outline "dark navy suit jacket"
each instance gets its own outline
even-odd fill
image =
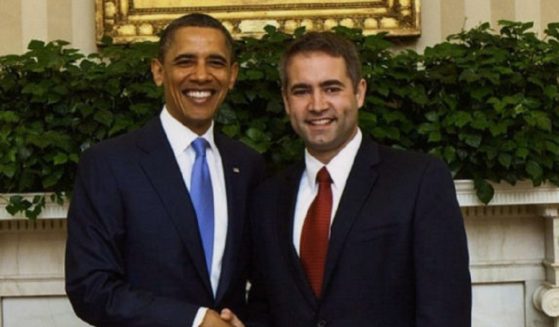
[[[228,306],[242,317],[245,310],[245,294],[248,263],[248,230],[245,219],[248,196],[263,176],[263,161],[260,156],[240,143],[216,133],[215,142],[222,158],[227,197],[228,207],[228,230],[219,285],[215,299],[212,293],[194,210],[174,155],[158,117],[137,131],[101,143],[84,152],[80,162],[68,218],[68,234],[66,258],[66,290],[77,316],[92,324],[102,326],[191,326],[198,307],[203,306],[218,309]]]
[[[304,161],[297,164],[259,187],[251,216],[257,270],[250,298],[252,305],[251,324],[260,326],[413,327],[470,327],[471,290],[466,239],[463,222],[451,176],[443,162],[430,156],[383,147],[364,137],[349,176],[332,224],[321,299],[315,299],[292,243],[294,209],[301,175],[304,170]]]

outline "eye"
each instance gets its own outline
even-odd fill
[[[226,58],[220,55],[209,55],[206,60],[206,64],[211,67],[217,68],[221,68],[226,66],[227,65],[227,61]]]
[[[210,59],[208,63],[209,63],[210,66],[219,68],[224,67],[225,67],[226,63],[224,60],[218,59]]]
[[[194,62],[194,60],[190,58],[182,58],[174,62],[178,66],[184,67],[192,65]]]
[[[330,94],[341,92],[342,89],[340,87],[336,86],[329,86],[324,88],[325,93]]]
[[[310,93],[310,89],[306,88],[294,88],[293,90],[292,88],[291,94],[295,96],[300,96],[305,95]]]

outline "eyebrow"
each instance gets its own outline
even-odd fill
[[[341,81],[334,79],[332,80],[327,80],[319,83],[319,87],[324,88],[324,87],[339,86],[343,87],[344,85]],[[292,85],[289,90],[300,89],[307,89],[311,88],[311,85],[307,83],[299,83]]]
[[[344,85],[341,81],[337,80],[328,80],[323,82],[322,82],[318,85],[321,87],[338,86],[344,86]]]
[[[183,53],[185,54],[180,54],[176,56],[173,60],[174,63],[183,59],[195,59],[197,56],[193,54],[187,53]],[[210,54],[208,57],[208,59],[213,60],[218,60],[228,63],[228,60],[223,56],[219,54]]]

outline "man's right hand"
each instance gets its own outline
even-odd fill
[[[235,327],[245,327],[245,326],[239,318],[229,309],[226,308],[221,311],[220,315],[222,319],[228,322],[234,326]]]
[[[209,309],[208,309],[201,324],[200,323],[200,327],[233,327],[233,325],[228,322],[225,321],[221,318],[219,313],[213,310]]]

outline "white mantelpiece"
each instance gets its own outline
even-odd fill
[[[559,272],[559,222],[558,218],[559,198],[559,188],[548,183],[534,188],[531,182],[520,182],[513,186],[506,184],[493,184],[495,195],[489,205],[484,205],[477,199],[472,181],[455,181],[457,196],[463,213],[468,239],[470,258],[470,268],[473,285],[473,327],[503,326],[544,327],[559,327],[559,322],[556,318],[559,314]]]
[[[38,218],[39,220],[48,219],[65,219],[67,214],[68,208],[68,202],[65,202],[62,206],[50,200],[50,193],[29,193],[25,195],[25,199],[31,201],[35,195],[44,195],[46,200],[45,205]],[[23,213],[19,213],[13,216],[6,211],[5,208],[11,195],[9,194],[0,194],[0,221],[11,220],[27,220]]]
[[[559,204],[559,187],[549,183],[545,183],[537,187],[533,186],[532,182],[522,181],[524,182],[517,182],[514,186],[505,183],[499,184],[491,183],[496,192],[490,203],[486,206],[477,198],[473,181],[469,180],[456,180],[455,183],[457,197],[461,207],[480,207],[508,206],[521,205],[544,204]]]
[[[495,184],[495,196],[489,205],[484,205],[477,199],[472,181],[455,181],[457,197],[463,212],[470,254],[470,267],[473,285],[473,327],[559,327],[559,269],[559,188],[548,184],[535,187],[529,182],[519,182],[515,186]],[[56,308],[44,313],[51,323],[42,326],[77,326],[82,325],[72,313],[64,295],[63,266],[67,207],[49,202],[37,221],[29,221],[22,216],[12,217],[5,211],[5,197],[0,196],[0,309],[0,327],[36,325],[38,317],[28,320],[16,308],[36,308],[55,307],[51,302],[57,301]],[[5,319],[2,325],[2,309]]]
[[[4,209],[8,196],[0,194],[0,327],[54,326],[59,327],[65,327],[86,326],[73,313],[64,291],[64,254],[66,235],[66,217],[68,208],[67,204],[63,206],[47,201],[46,206],[37,220],[32,221],[21,215],[13,217]]]

